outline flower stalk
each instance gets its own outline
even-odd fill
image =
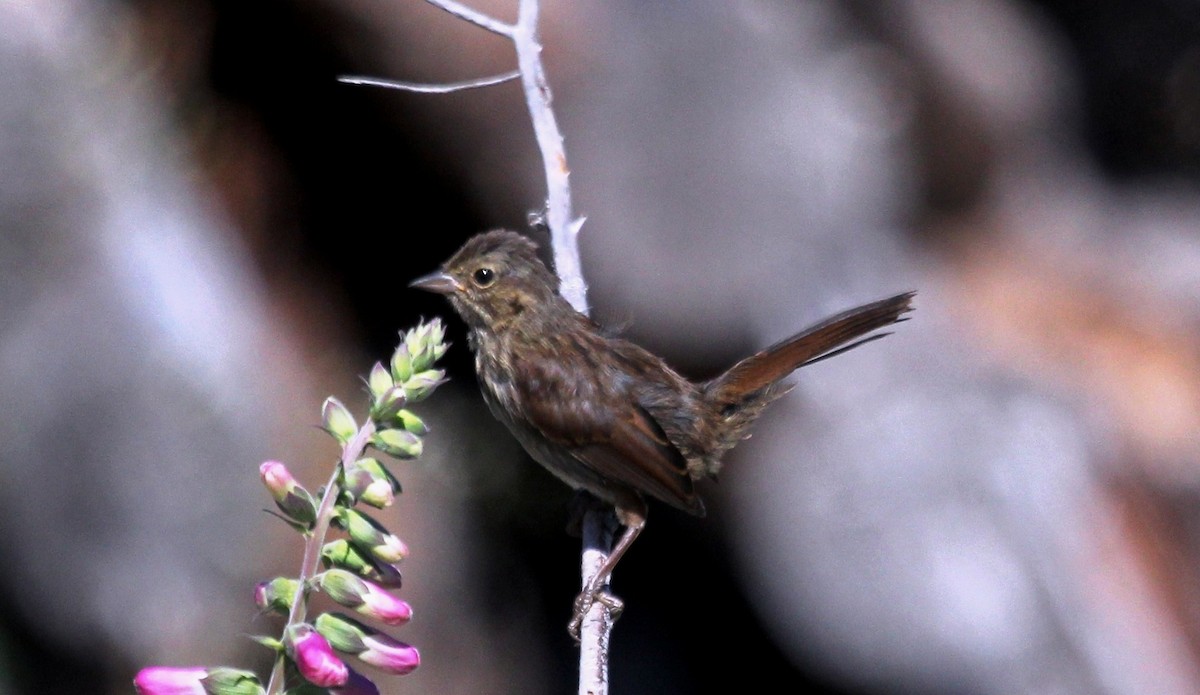
[[[339,652],[394,675],[408,674],[421,663],[417,649],[363,623],[342,616],[320,615],[310,622],[308,600],[313,591],[325,591],[338,604],[357,611],[361,616],[395,627],[409,622],[413,609],[391,592],[401,586],[401,574],[395,566],[409,554],[408,546],[379,522],[353,507],[360,502],[379,508],[390,506],[401,489],[398,480],[370,450],[402,460],[419,457],[428,427],[407,405],[427,398],[446,378],[433,365],[447,350],[441,321],[434,320],[407,331],[388,368],[377,363],[367,380],[370,402],[369,415],[360,426],[342,403],[330,396],[322,406],[323,429],[338,442],[341,452],[325,485],[319,491],[319,503],[292,475],[283,463],[269,460],[260,466],[260,477],[279,509],[276,515],[304,537],[304,551],[297,577],[275,577],[256,586],[253,600],[263,612],[287,615],[278,637],[260,636],[252,638],[277,654],[265,689],[252,672],[226,668],[149,666],[138,673],[133,683],[141,695],[283,695],[313,692],[313,686],[346,695],[379,693],[373,682],[349,666]],[[356,642],[328,638],[330,624],[358,635]],[[346,538],[328,540],[334,530],[345,532]],[[296,686],[297,674],[307,685]]]

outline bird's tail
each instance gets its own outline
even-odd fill
[[[747,427],[768,403],[786,391],[775,387],[778,383],[796,369],[836,355],[890,334],[886,333],[867,334],[907,319],[902,315],[912,310],[912,302],[915,292],[907,292],[843,312],[822,321],[739,362],[704,385],[705,398],[725,417],[722,443],[715,459],[742,438]]]

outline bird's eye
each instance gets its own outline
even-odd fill
[[[496,273],[492,268],[486,267],[481,267],[474,271],[472,278],[475,284],[482,288],[487,287],[494,283],[496,277]]]

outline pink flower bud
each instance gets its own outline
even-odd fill
[[[333,687],[345,685],[349,678],[349,669],[334,653],[327,640],[314,630],[312,626],[304,624],[294,626],[289,630],[286,642],[288,654],[295,663],[302,676],[311,683],[320,687]]]
[[[390,625],[400,625],[410,621],[413,609],[406,602],[394,596],[381,586],[357,576],[345,570],[335,568],[327,571],[318,576],[318,584],[333,600],[344,606],[352,608],[362,614],[382,621]]]
[[[260,475],[265,485],[276,499],[281,499],[292,489],[299,484],[282,462],[270,460],[260,465]]]
[[[376,633],[365,636],[362,640],[367,649],[357,655],[359,659],[380,669],[396,675],[403,675],[411,672],[419,666],[420,658],[418,650],[414,647],[396,640],[383,633]]]
[[[135,689],[142,695],[206,695],[206,691],[201,681],[206,677],[208,672],[206,668],[198,667],[171,667],[155,666],[145,668],[138,672],[134,680]]]
[[[364,582],[369,590],[362,596],[363,604],[355,609],[360,613],[379,620],[389,625],[401,625],[408,622],[412,616],[411,606],[406,602],[396,597],[389,592],[370,582]]]
[[[283,463],[276,461],[267,461],[260,465],[260,476],[280,509],[287,517],[303,524],[310,524],[316,519],[316,505],[310,493],[296,481]]]
[[[380,541],[379,545],[372,547],[371,551],[376,558],[381,561],[389,564],[399,562],[409,555],[409,547],[398,537],[392,534],[386,534],[379,539]]]

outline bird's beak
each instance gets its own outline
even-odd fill
[[[409,286],[414,288],[445,295],[452,294],[463,289],[462,285],[454,278],[445,272],[438,271],[421,277],[411,282]]]

